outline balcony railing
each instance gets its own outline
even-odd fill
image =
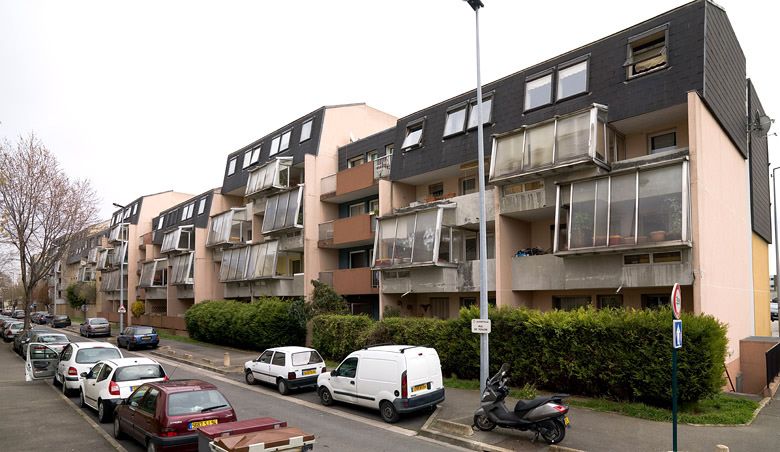
[[[234,208],[215,216],[210,219],[208,236],[206,246],[214,246],[226,244],[237,244],[244,243],[252,239],[252,222],[247,213],[246,208]]]
[[[194,245],[194,230],[192,226],[184,226],[176,229],[165,234],[160,252],[163,253],[167,253],[181,251],[188,251],[193,249]]]
[[[565,116],[523,127],[518,130],[494,137],[490,176],[491,183],[512,180],[519,181],[531,178],[537,178],[545,174],[576,169],[584,165],[597,166],[609,169],[608,162],[614,159],[624,145],[621,137],[607,123],[607,111],[606,107],[595,104],[591,108]]]
[[[376,180],[390,177],[391,164],[392,160],[392,154],[377,158],[373,161],[374,173],[374,179]]]
[[[364,214],[351,217],[343,218],[320,224],[319,227],[319,247],[334,247],[338,248],[357,245],[362,243],[369,244],[374,241],[375,221],[374,215],[370,214]]]
[[[378,276],[374,275],[374,271],[367,267],[361,268],[343,269],[321,272],[319,275],[320,281],[329,285],[338,293],[342,295],[357,295],[378,293]]]
[[[289,187],[290,183],[290,167],[292,163],[292,157],[278,157],[263,165],[250,169],[245,196],[255,196],[271,189],[285,189]]]
[[[321,195],[332,194],[336,192],[336,174],[333,174],[322,178],[320,182],[321,187],[320,188]]]

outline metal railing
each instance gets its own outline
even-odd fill
[[[765,353],[766,365],[766,377],[767,387],[769,387],[771,383],[780,373],[780,343],[776,344]]]
[[[373,161],[374,165],[374,179],[388,178],[390,175],[392,156],[392,154],[377,158]]]
[[[336,174],[332,174],[321,179],[321,195],[328,194],[336,192]]]

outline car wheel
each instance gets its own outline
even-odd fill
[[[86,408],[87,406],[84,396],[83,391],[80,391],[79,396],[79,406],[82,408]]]
[[[126,349],[129,351],[130,351],[134,350],[134,346],[128,341],[126,345]]]
[[[119,417],[115,415],[113,423],[113,433],[115,438],[118,439],[122,439],[124,436],[120,426]]]
[[[380,403],[380,412],[381,416],[385,422],[389,423],[393,423],[397,422],[400,418],[400,416],[395,408],[393,404],[385,400]]]
[[[329,390],[325,387],[320,387],[322,388],[319,388],[318,392],[322,405],[326,406],[330,406],[334,404],[334,401],[332,395]]]
[[[53,377],[52,384],[52,385],[56,387],[56,386],[60,385],[60,383],[57,376],[56,371]]]
[[[279,393],[283,395],[285,395],[289,394],[289,386],[287,382],[287,381],[282,378],[279,378],[277,382],[277,388]]]
[[[245,380],[247,384],[252,385],[256,384],[256,380],[252,371],[248,369],[245,372]]]
[[[157,450],[156,445],[150,440],[152,439],[147,439],[147,452],[156,452]]]
[[[108,408],[103,401],[98,401],[98,420],[102,423],[106,423],[110,420],[111,416],[110,409],[110,405]]]
[[[70,395],[71,391],[72,390],[68,389],[66,384],[64,380],[63,381],[61,384],[61,387],[63,395],[67,396],[66,397]]]

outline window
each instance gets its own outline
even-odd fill
[[[650,254],[637,254],[635,255],[624,255],[624,265],[650,264]]]
[[[357,268],[363,268],[368,266],[367,255],[366,250],[362,250],[358,251],[352,251],[349,256],[350,260],[350,269]]]
[[[204,408],[214,407],[224,409],[230,408],[230,404],[219,391],[212,389],[207,390],[198,390],[172,393],[168,396],[167,411],[168,416],[199,415]]]
[[[194,203],[190,203],[182,208],[181,215],[181,221],[186,220],[192,217],[194,208]]]
[[[228,168],[227,175],[229,176],[235,173],[236,167],[236,158],[233,158],[229,160],[228,164]]]
[[[609,295],[597,295],[597,305],[599,309],[610,308],[623,308],[623,296],[620,294],[613,294]]]
[[[348,168],[352,168],[361,165],[365,163],[365,159],[363,155],[356,157],[355,157],[348,160]]]
[[[482,115],[483,119],[482,124],[487,124],[492,122],[492,96],[483,96],[482,105]],[[469,110],[468,129],[476,128],[478,124],[477,112],[476,110],[477,100],[473,99],[469,105]]]
[[[292,163],[292,157],[278,157],[266,163],[250,170],[245,195],[252,195],[266,190],[272,188],[287,188],[289,184],[289,170]]]
[[[270,278],[276,276],[278,241],[272,240],[246,247],[229,249],[223,251],[219,277],[221,282],[259,279]]]
[[[269,197],[266,202],[265,214],[263,219],[262,230],[264,234],[270,232],[302,226],[301,210],[302,204],[301,200],[303,188],[299,186],[298,188]]]
[[[525,86],[525,110],[529,110],[552,103],[552,74],[550,73],[536,78],[527,80]]]
[[[102,381],[109,377],[109,376],[113,369],[109,366],[105,364],[104,365],[102,369],[97,377],[97,382]]]
[[[423,131],[423,122],[416,122],[416,123],[408,125],[406,131],[406,136],[404,140],[402,145],[402,149],[408,149],[420,145]]]
[[[375,258],[375,267],[385,267],[415,263],[429,263],[434,261],[434,248],[436,243],[440,238],[440,232],[437,228],[437,220],[442,208],[437,208],[379,220],[379,229],[377,233],[378,239],[376,243]]]
[[[670,305],[670,295],[666,294],[643,294],[641,298],[642,308],[645,309],[659,309]]]
[[[245,208],[235,208],[211,218],[206,245],[211,246],[227,243],[243,243],[251,239],[251,220],[246,220],[247,214]]]
[[[463,308],[469,308],[473,306],[477,306],[478,305],[476,297],[461,297],[460,300],[460,307]]]
[[[193,249],[194,241],[194,233],[191,225],[177,228],[177,229],[167,233],[163,236],[163,241],[160,252],[163,253],[168,253],[173,251],[188,250]]]
[[[434,297],[429,299],[430,303],[430,309],[432,317],[443,319],[449,319],[449,299],[444,297]]]
[[[627,59],[624,64],[629,79],[667,66],[667,36],[668,26],[665,25],[639,35],[629,38],[627,49]]]
[[[557,80],[557,86],[556,99],[561,100],[580,93],[586,92],[588,88],[588,59],[574,64],[568,65],[558,69]]]
[[[281,136],[277,136],[272,139],[269,155],[270,156],[274,155],[279,152],[280,148]]]
[[[301,130],[301,134],[299,142],[301,142],[301,143],[310,139],[311,135],[313,120],[314,119],[310,119],[303,123]]]
[[[279,152],[282,152],[288,149],[289,147],[291,135],[291,130],[288,130],[281,135],[281,139]]]
[[[468,178],[464,178],[460,180],[460,191],[461,191],[460,195],[464,195],[476,192],[477,191],[476,182],[476,177],[470,177]]]
[[[251,163],[252,151],[253,150],[246,150],[244,154],[242,166],[243,169],[247,168]]]
[[[464,104],[452,108],[447,111],[443,136],[445,137],[453,135],[464,131],[466,120],[467,106]]]
[[[156,409],[157,401],[159,395],[159,391],[155,388],[151,388],[143,399],[139,405],[139,409],[150,413],[154,413]]]
[[[590,305],[591,300],[591,296],[553,296],[553,308],[561,310],[573,310]]]
[[[132,210],[132,215],[135,215],[137,211],[138,205],[136,202],[134,205],[133,203]]]
[[[205,211],[205,207],[207,199],[205,198],[201,198],[199,201],[198,207],[198,211],[197,213],[198,215],[202,215]]]
[[[373,161],[377,159],[378,158],[378,154],[376,150],[372,150],[374,151],[371,151],[366,154],[367,160],[368,162]]]
[[[159,230],[163,228],[164,218],[164,216],[160,216],[157,223],[157,228],[155,229]]]
[[[176,285],[193,284],[194,276],[193,269],[194,271],[194,266],[192,265],[194,253],[190,252],[185,254],[170,257],[172,270],[171,283]]]
[[[286,359],[285,353],[281,352],[276,352],[271,363],[272,365],[279,366],[285,366],[285,357]]]
[[[394,145],[392,144],[387,144],[385,147],[385,156],[392,155],[394,150]]]
[[[268,364],[270,363],[273,355],[273,351],[265,351],[258,359],[257,361],[261,363]]]
[[[379,199],[374,199],[369,201],[369,213],[373,214],[374,215],[378,215],[379,211]]]
[[[355,378],[358,362],[358,358],[348,358],[341,363],[337,370],[338,372],[338,376],[342,376],[348,378]]]
[[[444,193],[443,183],[437,183],[429,185],[428,190],[429,196],[436,198],[443,197]]]
[[[680,251],[673,251],[671,252],[667,252],[653,253],[653,263],[674,263],[683,261],[682,260]]]
[[[676,131],[673,130],[656,134],[650,135],[648,139],[649,150],[649,154],[654,154],[674,149],[676,148]]]
[[[354,204],[349,206],[349,217],[353,217],[365,214],[365,203],[360,203]]]
[[[142,386],[138,389],[128,397],[128,401],[129,405],[133,407],[137,407],[141,400],[146,394],[150,386]]]
[[[140,277],[138,284],[139,287],[147,288],[156,287],[163,287],[167,285],[167,259],[157,259],[157,260],[143,264]]]

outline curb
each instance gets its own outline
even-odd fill
[[[196,367],[216,373],[223,375],[239,374],[242,372],[227,370],[225,369],[207,365],[208,364],[203,364],[173,355],[169,355],[161,352],[152,350],[147,353],[158,357],[163,358]]]

